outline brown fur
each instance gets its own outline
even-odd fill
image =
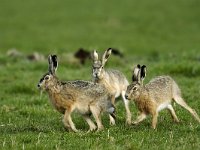
[[[109,113],[114,117],[114,108],[110,100],[111,96],[108,92],[104,86],[95,84],[91,82],[83,81],[73,81],[63,82],[57,79],[55,75],[55,71],[57,67],[57,63],[58,62],[54,63],[50,60],[53,59],[52,56],[49,56],[49,73],[45,74],[40,81],[38,85],[38,87],[42,90],[43,90],[47,91],[50,100],[52,104],[55,108],[57,110],[61,113],[64,114],[63,122],[66,128],[75,132],[77,132],[78,131],[75,126],[71,118],[71,113],[75,110],[77,110],[84,118],[87,122],[90,127],[89,131],[92,131],[96,129],[96,126],[90,118],[90,114],[94,114],[93,115],[97,123],[98,129],[99,130],[103,129],[103,126],[101,120],[101,112],[105,112],[105,111]]]
[[[194,110],[188,106],[181,96],[181,92],[178,86],[174,80],[171,77],[167,76],[160,76],[153,79],[147,84],[143,86],[143,80],[141,80],[141,74],[140,70],[136,67],[134,70],[133,80],[132,84],[129,85],[126,92],[126,97],[129,99],[133,99],[140,113],[136,120],[132,124],[137,124],[143,120],[145,119],[148,114],[151,114],[153,118],[152,121],[152,126],[155,130],[157,123],[157,119],[159,111],[166,108],[168,109],[172,117],[175,122],[179,122],[179,121],[171,104],[172,100],[173,100],[184,108],[188,110],[196,120],[200,123],[200,119],[195,110]],[[146,75],[146,71],[143,70],[145,74]]]

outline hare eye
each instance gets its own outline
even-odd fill
[[[49,76],[47,76],[43,79],[48,80],[49,80]]]
[[[133,90],[136,91],[137,89],[137,87],[134,87]]]

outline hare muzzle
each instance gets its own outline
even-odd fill
[[[129,97],[126,93],[125,98],[129,100]]]

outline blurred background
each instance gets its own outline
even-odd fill
[[[200,22],[199,15],[200,13],[198,0],[171,0],[165,1],[155,0],[149,1],[143,0],[139,1],[135,0],[123,0],[125,1],[116,0],[104,1],[106,0],[98,1],[86,0],[82,1],[58,0],[43,0],[41,1],[37,0],[33,1],[19,0],[13,1],[1,0],[0,11],[0,48],[1,52],[5,52],[11,48],[15,48],[27,53],[30,51],[39,51],[46,54],[53,52],[59,53],[66,52],[71,52],[81,47],[87,48],[93,50],[94,48],[103,50],[109,47],[114,47],[122,49],[126,53],[138,54],[139,53],[148,53],[151,51],[156,51],[161,53],[166,52],[180,52],[197,50],[200,46],[199,39],[199,30]]]
[[[80,65],[82,55],[77,58],[76,55],[81,49],[85,52],[92,52],[95,48],[100,54],[110,47],[116,49],[120,55],[113,55],[107,63],[108,67],[117,67],[126,74],[131,77],[131,70],[136,63],[146,64],[149,69],[150,77],[157,74],[182,74],[188,77],[199,76],[200,70],[199,66],[200,58],[200,20],[199,16],[200,12],[200,1],[196,0],[170,0],[166,1],[154,0],[149,1],[143,0],[139,1],[135,0],[123,0],[98,1],[86,0],[82,1],[74,0],[41,0],[43,1],[36,0],[32,1],[20,0],[10,1],[4,0],[0,0],[0,49],[1,53],[0,60],[0,66],[2,71],[0,79],[4,81],[10,74],[15,75],[24,76],[30,79],[25,73],[34,74],[33,79],[39,76],[39,72],[46,71],[47,66],[46,57],[50,54],[57,54],[61,63],[65,63],[61,66],[61,71],[67,74],[61,73],[65,79],[90,79],[91,67],[91,60],[85,58],[84,62],[85,66]],[[79,77],[80,68],[83,75]],[[72,71],[73,77],[69,74]]]

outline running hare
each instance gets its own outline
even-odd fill
[[[98,53],[94,50],[93,55],[92,53],[93,65],[93,72],[92,72],[94,83],[98,83],[102,84],[108,89],[109,93],[113,95],[112,101],[113,105],[115,102],[115,98],[119,97],[121,95],[123,99],[125,106],[127,118],[126,116],[126,123],[130,125],[131,123],[131,115],[129,107],[129,101],[125,98],[125,94],[127,87],[129,84],[126,78],[120,71],[116,70],[105,70],[104,67],[108,59],[111,54],[112,50],[113,49],[109,48],[104,53],[101,60],[98,57]],[[110,124],[115,124],[115,120],[110,116]]]
[[[81,81],[73,81],[63,82],[59,80],[58,79],[55,74],[58,66],[57,57],[56,55],[51,55],[48,57],[49,65],[49,70],[40,80],[38,86],[41,90],[43,90],[47,91],[50,100],[53,105],[60,113],[64,114],[63,122],[66,128],[75,132],[77,132],[78,131],[75,126],[71,118],[71,113],[75,110],[77,110],[84,118],[88,124],[90,128],[89,131],[92,131],[96,129],[96,126],[90,118],[91,113],[93,115],[96,121],[98,127],[97,131],[103,129],[103,126],[101,120],[101,112],[105,111],[115,118],[114,109],[115,111],[114,107],[111,102],[111,95],[108,93],[106,88],[101,85],[95,84],[93,82]]]
[[[172,100],[172,99],[177,103],[190,112],[196,120],[200,123],[200,119],[196,112],[192,108],[188,106],[181,96],[181,92],[177,84],[171,77],[167,76],[160,76],[156,77],[153,79],[147,84],[143,86],[143,81],[146,75],[146,66],[142,65],[144,66],[137,65],[134,69],[132,78],[133,82],[127,87],[126,96],[127,99],[134,99],[135,103],[139,110],[139,115],[135,121],[134,120],[133,124],[137,124],[145,119],[148,114],[152,114],[152,126],[155,130],[156,127],[158,114],[160,110],[167,108],[171,114],[172,117],[175,122],[179,122],[179,121],[171,104]]]

